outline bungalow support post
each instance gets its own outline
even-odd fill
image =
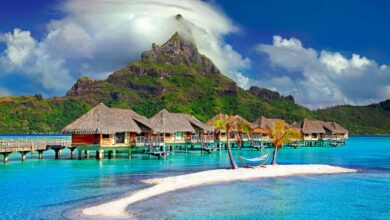
[[[41,150],[38,150],[38,159],[42,159],[43,157],[43,152],[45,151]]]
[[[8,162],[9,158],[8,160],[9,156],[10,153],[3,153],[4,161],[4,163],[8,163]]]
[[[104,150],[98,150],[96,153],[97,158],[98,160],[102,160],[104,157]]]
[[[82,150],[78,149],[78,159],[81,160],[82,158]]]
[[[75,153],[74,152],[76,148],[72,147],[71,149],[70,147],[71,155],[71,159],[74,159]]]
[[[55,153],[55,159],[59,159],[60,154],[61,156],[60,149],[54,149]]]
[[[128,159],[131,159],[132,158],[132,154],[131,150],[132,149],[128,150]]]
[[[24,161],[26,160],[26,156],[27,152],[23,151],[19,153],[21,153],[21,160]]]

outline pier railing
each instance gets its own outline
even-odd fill
[[[38,138],[34,139],[18,138],[1,138],[0,141],[0,148],[19,148],[24,147],[41,148],[45,148],[49,146],[59,146],[70,147],[71,145],[71,140],[69,140],[61,138]]]

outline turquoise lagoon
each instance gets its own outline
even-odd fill
[[[283,148],[278,155],[278,163],[283,164],[330,164],[360,169],[360,173],[310,176],[301,176],[263,179],[205,186],[182,190],[174,193],[165,194],[136,204],[130,208],[141,219],[390,219],[390,137],[351,137],[346,146],[335,148],[328,147],[316,148],[301,148],[297,149]],[[132,160],[122,158],[99,161],[93,159],[85,160],[69,160],[69,152],[64,152],[60,160],[54,160],[53,152],[47,151],[43,160],[32,159],[29,155],[26,162],[20,162],[20,155],[13,154],[8,164],[0,163],[0,219],[68,219],[77,218],[74,210],[84,206],[119,197],[146,186],[140,183],[141,179],[182,174],[209,169],[228,168],[227,153],[200,154],[197,150],[188,154],[176,153],[163,160],[149,159],[141,154],[134,154]],[[255,156],[260,152],[246,150],[234,150],[234,155]]]

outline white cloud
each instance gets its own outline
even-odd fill
[[[131,61],[139,59],[142,52],[150,48],[152,43],[162,44],[176,31],[183,31],[186,27],[177,22],[174,16],[180,13],[188,23],[200,51],[211,58],[222,71],[242,84],[247,80],[240,72],[250,66],[250,60],[242,56],[223,40],[226,35],[236,32],[238,29],[224,14],[211,4],[203,1],[193,0],[173,0],[168,3],[164,0],[68,0],[59,7],[64,15],[63,19],[50,21],[47,25],[47,35],[41,40],[34,39],[29,31],[23,31],[15,29],[14,33],[9,33],[2,35],[1,40],[6,43],[7,48],[1,57],[1,66],[9,71],[18,71],[26,74],[37,80],[50,93],[63,94],[79,76],[85,75],[102,78],[108,73],[122,67]]]
[[[8,90],[8,89],[0,87],[0,97],[5,96],[11,96],[12,95],[11,91]]]
[[[312,49],[307,49],[303,48],[301,43],[298,39],[292,38],[288,40],[283,38],[279,36],[273,36],[273,45],[261,44],[257,46],[257,51],[261,51],[267,54],[277,54],[277,56],[269,56],[272,65],[281,66],[293,70],[301,70],[307,65],[311,63],[315,62],[316,58],[318,55],[316,51]]]
[[[13,33],[7,33],[3,35],[0,35],[0,42],[4,42],[8,45],[4,52],[5,56],[8,59],[3,58],[2,61],[4,65],[7,64],[6,68],[11,68],[14,66],[21,67],[26,61],[30,56],[35,48],[36,44],[35,39],[31,37],[31,33],[28,31],[22,31],[19,29],[15,29]]]
[[[40,83],[43,88],[49,90],[57,91],[61,90],[62,91],[66,89],[68,85],[73,81],[69,74],[68,70],[63,68],[64,59],[59,58],[55,58],[48,53],[45,47],[46,45],[42,43],[38,43],[31,35],[30,31],[23,31],[19,29],[15,29],[13,33],[7,33],[1,36],[0,37],[1,41],[5,43],[7,47],[4,52],[3,56],[0,56],[0,65],[8,72],[16,71],[21,72],[31,77],[36,83]]]
[[[368,104],[390,98],[390,71],[386,65],[378,65],[374,60],[370,60],[357,54],[352,54],[350,59],[338,52],[323,51],[317,51],[311,48],[305,48],[300,40],[294,38],[288,39],[284,39],[279,36],[274,36],[273,44],[261,44],[256,47],[257,51],[268,56],[269,65],[269,70],[272,74],[266,74],[270,77],[264,77],[255,80],[254,84],[261,86],[275,89],[285,94],[292,94],[297,102],[311,108],[316,108],[336,105],[341,104]],[[277,68],[280,68],[287,73],[282,76],[276,76],[272,73]]]

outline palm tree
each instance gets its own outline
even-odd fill
[[[273,125],[271,129],[271,134],[272,142],[275,148],[274,149],[273,156],[272,165],[276,165],[276,163],[277,153],[282,146],[282,145],[290,142],[293,141],[301,139],[301,134],[299,130],[292,128],[286,128],[286,124],[284,121],[280,120]]]
[[[232,132],[236,132],[236,137],[238,141],[240,140],[240,136],[239,134],[244,132],[248,134],[249,134],[250,128],[250,124],[248,121],[241,117],[237,115],[232,115],[218,114],[218,115],[214,117],[211,121],[217,131],[225,130],[226,134],[226,141],[230,163],[232,167],[232,169],[237,169],[238,167],[233,157],[230,145],[230,133]]]

